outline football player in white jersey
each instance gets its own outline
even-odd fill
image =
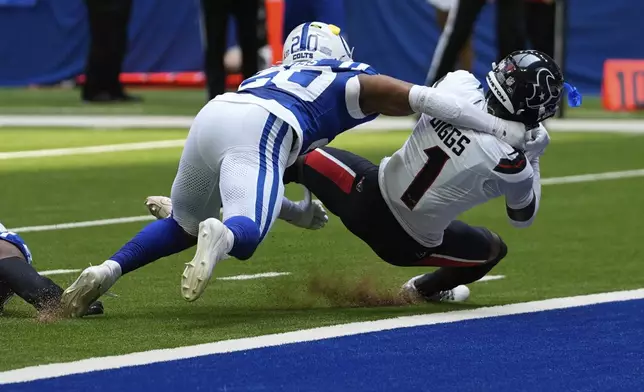
[[[455,219],[462,213],[493,198],[504,196],[510,223],[517,228],[531,225],[538,211],[541,192],[539,160],[549,141],[548,133],[540,123],[556,113],[565,84],[569,89],[572,107],[578,105],[581,98],[573,87],[565,83],[559,66],[548,56],[538,51],[526,50],[512,53],[487,75],[488,92],[485,96],[482,86],[471,73],[463,71],[449,72],[435,87],[467,98],[471,103],[500,117],[525,123],[528,129],[526,149],[517,149],[491,135],[451,124],[445,121],[423,114],[403,147],[382,161],[378,167],[367,160],[349,152],[327,147],[316,150],[299,159],[286,173],[285,180],[303,184],[313,192],[331,212],[339,216],[347,228],[364,241],[385,261],[398,266],[435,266],[442,267],[431,273],[415,277],[403,285],[402,294],[411,301],[463,301],[470,295],[466,285],[483,277],[507,254],[507,246],[497,234],[483,227],[473,227]]]
[[[172,190],[173,215],[148,225],[103,264],[87,268],[62,296],[68,313],[74,316],[82,315],[89,304],[109,289],[121,276],[158,259],[197,245],[195,256],[186,266],[181,278],[181,293],[188,302],[201,297],[210,279],[214,266],[228,255],[244,260],[251,257],[276,220],[281,218],[304,228],[317,229],[325,222],[325,212],[319,205],[312,203],[295,203],[284,198],[283,173],[302,154],[329,143],[335,136],[362,123],[370,121],[380,114],[404,116],[416,113],[425,113],[462,127],[471,127],[505,138],[513,138],[522,142],[525,130],[523,124],[504,120],[481,111],[462,98],[428,87],[414,85],[376,73],[370,66],[352,61],[352,53],[337,27],[318,22],[301,24],[289,34],[284,45],[283,63],[260,72],[242,83],[237,91],[220,95],[206,104],[196,117],[188,135]],[[219,208],[223,206],[223,219],[219,219]]]

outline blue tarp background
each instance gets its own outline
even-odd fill
[[[355,46],[355,60],[372,64],[379,72],[417,83],[422,83],[439,35],[432,8],[423,0],[344,0],[344,15],[342,11],[342,0],[287,0],[285,22],[287,29],[301,21],[317,18],[344,26],[350,44]],[[88,46],[88,28],[83,0],[0,0],[0,86],[53,83],[82,73]],[[599,93],[603,60],[607,58],[644,58],[644,24],[640,21],[644,12],[644,2],[632,0],[593,1],[585,0],[569,0],[568,48],[565,72],[566,78],[587,94]],[[184,71],[202,69],[202,48],[200,32],[198,2],[194,0],[135,0],[129,32],[130,46],[124,66],[126,72]],[[491,4],[480,16],[476,31],[476,74],[480,77],[494,58],[494,8]]]

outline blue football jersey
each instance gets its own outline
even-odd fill
[[[339,134],[358,125],[373,120],[378,114],[364,116],[355,103],[347,101],[347,84],[350,79],[360,74],[376,75],[376,71],[366,64],[354,62],[345,62],[329,59],[325,59],[271,67],[242,82],[236,94],[248,94],[265,101],[274,101],[293,115],[298,124],[289,124],[301,130],[302,141],[301,154],[327,144]],[[289,122],[287,118],[281,118],[285,121]],[[274,113],[279,117],[279,113]]]
[[[18,234],[8,231],[3,231],[5,227],[0,224],[0,241],[6,241],[16,246],[23,254],[27,262],[31,264],[32,260],[32,256],[30,251],[25,242]]]

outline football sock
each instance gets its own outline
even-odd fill
[[[122,274],[126,274],[160,258],[168,256],[182,251],[193,246],[197,243],[197,238],[186,233],[172,217],[157,220],[149,224],[145,227],[132,239],[110,258],[120,265]]]
[[[117,279],[121,277],[122,273],[122,269],[120,264],[116,261],[109,259],[102,263],[103,264],[101,265],[110,270],[110,275],[113,281],[112,283],[116,281]]]
[[[250,218],[243,216],[234,216],[227,219],[223,223],[229,230],[229,243],[233,244],[231,249],[228,254],[241,260],[245,260],[251,257],[261,241],[261,235],[257,224]],[[232,242],[230,237],[232,234]]]
[[[21,257],[11,257],[0,260],[0,281],[17,295],[33,306],[39,311],[50,307],[54,307],[58,305],[63,291],[60,287],[48,278],[40,275],[34,268]]]
[[[442,267],[435,271],[424,275],[415,281],[415,288],[424,296],[429,297],[439,292],[452,289],[459,285],[463,285],[471,283],[485,276],[498,262],[487,262],[480,265],[471,267]]]

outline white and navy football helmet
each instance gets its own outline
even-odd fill
[[[486,78],[489,90],[486,96],[487,100],[488,111],[495,116],[533,126],[555,115],[563,98],[564,81],[561,69],[554,60],[544,53],[534,50],[520,50],[512,53],[500,61],[488,74]]]
[[[308,22],[300,25],[293,29],[287,37],[284,44],[282,64],[287,65],[302,61],[310,61],[326,59],[334,59],[342,61],[352,61],[352,49],[350,49],[346,41],[340,34],[340,28],[334,25],[318,22]]]

